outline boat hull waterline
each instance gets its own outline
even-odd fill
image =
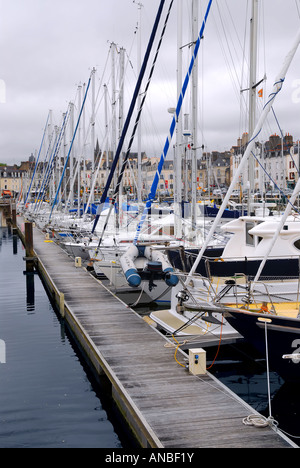
[[[268,357],[270,368],[275,371],[286,381],[300,381],[300,360],[298,356],[300,352],[300,319],[280,316],[270,314],[256,313],[251,311],[240,309],[234,309],[223,313],[229,324],[236,330],[264,357]]]

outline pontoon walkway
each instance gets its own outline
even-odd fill
[[[151,327],[138,315],[112,294],[83,268],[76,268],[74,262],[57,244],[45,240],[45,235],[34,226],[33,231],[34,254],[38,260],[38,269],[61,310],[73,333],[83,349],[89,362],[99,374],[104,372],[111,383],[113,397],[128,424],[142,447],[187,449],[192,448],[287,448],[296,446],[282,435],[271,428],[257,428],[243,424],[243,419],[255,411],[209,374],[199,377],[191,375],[174,360],[174,348],[166,347],[167,340],[157,331]],[[18,218],[19,232],[24,232],[24,219]],[[179,354],[177,359],[183,362],[183,355]]]

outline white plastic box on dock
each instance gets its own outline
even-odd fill
[[[204,349],[200,348],[195,348],[193,349],[189,349],[189,372],[194,375],[205,375],[206,373],[206,352]]]

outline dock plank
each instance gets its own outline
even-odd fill
[[[174,348],[164,346],[169,342],[163,336],[150,326],[135,312],[109,291],[83,268],[75,268],[75,262],[55,242],[45,242],[44,234],[34,227],[34,248],[44,280],[52,285],[58,291],[64,294],[65,305],[68,310],[66,319],[76,332],[78,340],[86,343],[86,352],[91,360],[104,370],[112,384],[113,394],[130,426],[143,447],[189,448],[206,447],[286,448],[296,446],[280,433],[269,427],[261,429],[245,426],[241,420],[255,411],[234,395],[209,373],[200,377],[192,375],[174,360]],[[184,365],[186,356],[178,352],[178,360]]]

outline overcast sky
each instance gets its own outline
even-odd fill
[[[112,86],[111,43],[116,42],[118,50],[123,47],[126,51],[125,96],[124,112],[126,116],[138,72],[137,59],[137,27],[140,11],[138,3],[130,0],[0,0],[0,162],[11,164],[27,160],[30,154],[39,151],[49,110],[53,112],[53,124],[59,125],[70,101],[78,108],[78,86],[88,82],[92,68],[96,69],[97,116],[96,133],[101,146],[105,134],[104,99],[104,83],[108,90],[108,102],[112,102]],[[246,108],[242,106],[240,89],[247,86],[246,82],[249,50],[249,22],[250,0],[214,0],[199,53],[198,143],[208,150],[229,150],[243,132],[247,131]],[[166,109],[176,106],[177,32],[177,2],[182,1],[184,10],[183,21],[183,46],[190,41],[191,22],[190,15],[192,0],[175,0],[171,15],[143,113],[142,149],[147,151],[148,156],[160,156],[169,130],[171,118]],[[300,0],[259,0],[258,81],[266,75],[267,80],[257,89],[264,88],[264,96],[257,101],[260,108],[265,101],[285,57],[293,42],[300,24],[299,14]],[[298,51],[274,107],[277,119],[284,133],[291,133],[296,141],[300,136],[300,49]],[[141,18],[142,52],[143,58],[160,0],[142,0]],[[271,133],[281,133],[272,115],[261,138],[266,140]],[[187,46],[183,50],[183,77],[187,71],[191,50]],[[89,92],[86,108],[84,130],[89,135],[90,102],[91,96]],[[199,29],[209,0],[199,0]],[[119,61],[117,53],[116,64],[117,89],[119,89]],[[189,94],[182,113],[189,113]],[[166,0],[163,19],[171,1]],[[108,105],[108,121],[111,115],[111,106]]]

